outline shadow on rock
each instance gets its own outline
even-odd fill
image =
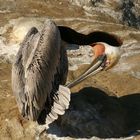
[[[125,120],[127,125],[127,131],[129,132],[133,132],[131,133],[138,131],[136,130],[140,130],[140,93],[137,93],[133,94],[125,96],[120,97],[119,100],[122,105],[126,111],[126,116]]]
[[[104,92],[99,89],[91,87],[87,87],[77,92],[79,93],[72,94],[71,100],[70,107],[63,116],[59,117],[59,119],[52,124],[51,123],[50,127],[47,133],[54,134],[60,137],[64,137],[69,136],[75,138],[89,138],[95,136],[102,138],[121,137],[125,137],[130,135],[140,128],[140,94],[138,94],[130,95],[118,98],[116,97],[109,96]]]

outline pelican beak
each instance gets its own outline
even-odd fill
[[[88,69],[82,74],[80,76],[70,83],[66,85],[69,88],[71,88],[83,81],[85,79],[89,77],[90,76],[92,76],[104,70],[107,70],[113,67],[118,61],[120,57],[120,52],[118,47],[113,47],[109,45],[105,46],[103,44],[103,46],[98,45],[96,46],[95,46],[94,50],[93,50],[95,54],[94,60],[93,61],[90,65]]]
[[[105,68],[101,66],[104,66],[104,64],[106,60],[106,55],[102,55],[98,57],[94,60],[93,61],[87,70],[77,78],[75,80],[65,86],[69,87],[67,88],[71,88],[83,81],[85,79],[89,77],[90,76],[92,76],[98,73],[104,69]]]

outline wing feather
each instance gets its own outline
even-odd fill
[[[38,118],[38,116],[33,116],[36,115],[31,113],[32,112],[37,112],[36,114],[40,115],[39,114],[42,109],[44,109],[47,98],[50,98],[50,94],[52,90],[52,84],[54,80],[54,77],[57,72],[57,68],[59,64],[60,56],[60,40],[61,42],[59,31],[53,22],[46,22],[41,34],[39,41],[36,47],[31,54],[27,62],[25,70],[26,84],[25,88],[25,92],[29,98],[29,102],[28,100],[29,106],[29,114],[31,114],[31,119],[34,120],[34,118]]]
[[[24,117],[25,115],[24,111],[27,105],[26,102],[26,98],[24,92],[25,83],[24,72],[25,74],[24,69],[24,61],[28,56],[27,52],[26,54],[25,52],[26,56],[24,55],[23,57],[23,50],[25,50],[25,47],[28,51],[29,49],[29,44],[31,40],[32,37],[38,32],[36,28],[33,27],[27,34],[24,39],[22,45],[21,43],[21,47],[20,47],[18,52],[16,56],[15,62],[13,63],[12,72],[12,89],[14,94],[16,98],[16,99],[19,109],[20,112]]]
[[[33,35],[31,33],[25,37],[24,43],[22,44],[17,57],[16,61],[20,62],[13,65],[13,83],[13,91],[14,91],[17,98],[18,105],[23,115],[24,114],[28,118],[32,120],[37,120],[38,117],[41,111],[44,109],[46,101],[51,102],[50,95],[50,94],[53,89],[53,85],[55,74],[57,74],[60,62],[60,42],[61,40],[59,31],[57,27],[52,21],[48,20],[45,23],[41,33],[37,33]],[[19,85],[18,89],[21,91],[17,91],[17,87],[15,88],[16,85]],[[30,49],[25,50],[26,47]]]

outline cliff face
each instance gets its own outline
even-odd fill
[[[113,20],[113,19],[117,22],[128,25],[129,26],[137,28],[140,28],[140,2],[137,0],[123,0],[125,1],[119,0],[85,0],[71,0],[72,4],[77,5],[81,7],[85,10],[85,12],[91,15],[91,16],[98,15],[100,19],[101,17],[102,19],[101,15],[103,14],[111,20]]]
[[[134,139],[129,136],[135,137],[136,140],[140,140],[140,136],[135,136],[136,132],[140,129],[140,67],[139,63],[140,61],[140,29],[139,20],[140,4],[139,0],[70,0],[72,1],[64,0],[43,0],[45,1],[37,0],[27,0],[29,1],[21,0],[0,0],[0,78],[0,139],[35,139],[36,128],[36,124],[28,121],[21,117],[17,108],[17,105],[11,89],[11,65],[14,60],[16,54],[24,37],[30,28],[34,26],[40,30],[46,18],[49,18],[55,21],[57,25],[69,26],[79,32],[86,34],[98,30],[108,32],[117,35],[123,40],[123,44],[121,47],[122,55],[118,64],[113,69],[101,73],[93,77],[91,77],[71,90],[72,93],[76,93],[71,96],[71,101],[69,110],[55,122],[50,127],[46,135],[41,138],[44,139],[65,139],[70,140],[77,139],[81,140],[81,138],[98,140],[111,138],[111,140],[122,139],[120,140],[129,139]],[[64,44],[67,45],[67,50],[69,61],[69,72],[68,81],[74,80],[77,76],[83,72],[83,71],[91,61],[93,56],[90,46],[80,46],[72,44]]]

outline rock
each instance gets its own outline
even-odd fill
[[[101,138],[118,137],[125,135],[125,112],[122,107],[118,100],[112,97],[109,97],[100,90],[89,87],[83,89],[76,94],[72,96],[71,104],[70,108],[66,113],[65,115],[61,117],[62,121],[60,122],[60,126],[65,134],[72,137],[83,138],[89,138],[93,136],[96,136]]]
[[[139,61],[140,63],[140,31],[133,28],[129,28],[127,25],[134,27],[139,28],[139,4],[138,0],[133,1],[129,0],[124,1],[118,0],[71,0],[72,3],[82,7],[82,13],[74,10],[66,0],[52,1],[47,0],[46,4],[42,1],[26,1],[23,0],[19,1],[8,0],[4,1],[0,1],[1,6],[0,13],[7,13],[1,16],[0,41],[0,60],[12,63],[22,41],[25,35],[30,28],[34,26],[40,29],[46,17],[49,16],[59,25],[65,25],[71,27],[77,31],[86,34],[96,30],[112,33],[119,36],[124,42],[121,48],[122,52],[122,56],[118,64],[111,70],[95,76],[80,84],[77,88],[75,92],[71,97],[70,107],[63,116],[60,116],[58,120],[51,124],[45,135],[43,135],[41,139],[68,140],[78,139],[105,140],[118,140],[133,139],[133,137],[140,128],[140,98],[139,93],[140,89],[139,85],[140,69]],[[25,120],[20,116],[12,93],[11,92],[11,86],[10,75],[11,68],[5,67],[0,64],[0,130],[0,139],[28,139],[30,140],[35,139],[35,135],[37,126],[35,123]],[[80,46],[72,44],[63,43],[68,46],[67,50],[69,61],[69,69],[74,71],[69,76],[75,78],[81,71],[77,68],[84,64],[88,64],[92,61],[91,46]],[[86,15],[83,15],[83,8],[84,10]],[[125,26],[120,23],[126,23]],[[77,75],[75,74],[77,69],[78,73]],[[76,16],[72,15],[77,12]],[[78,9],[75,5],[75,9]],[[98,87],[98,89],[92,87]],[[4,82],[3,80],[8,80]]]
[[[127,0],[125,1],[124,1],[121,8],[122,8],[122,14],[123,12],[122,16],[122,20],[126,23],[129,24],[127,25],[133,27],[137,28],[140,28],[140,13],[138,11],[140,10],[140,6],[138,2],[137,4],[137,1]]]
[[[87,0],[89,1],[83,0],[71,0],[72,4],[77,5],[84,8],[86,12],[88,12],[92,16],[98,14],[99,17],[101,17],[100,14],[106,13],[106,17],[114,19],[120,23],[123,22],[123,23],[128,25],[129,26],[137,28],[140,28],[140,12],[139,14],[140,8],[140,3],[136,0],[128,0],[124,1],[118,0],[111,0],[113,1],[107,0]]]
[[[69,18],[71,19],[66,18],[65,21],[71,22],[74,26],[75,24],[74,29],[82,33],[86,34],[95,30],[99,29],[104,31],[104,30],[119,36],[124,40],[124,43],[121,48],[122,52],[122,56],[119,62],[112,70],[112,71],[117,72],[129,72],[132,76],[132,73],[137,73],[139,68],[139,66],[135,62],[134,57],[136,58],[140,53],[140,47],[139,36],[140,32],[127,28],[122,30],[122,26],[121,25],[117,25],[118,27],[113,28],[112,27],[110,32],[110,26],[115,27],[113,26],[117,26],[114,24],[110,25],[111,24],[101,23],[95,24],[94,20],[74,19]],[[0,58],[4,61],[6,61],[12,63],[19,48],[19,46],[28,30],[32,27],[34,26],[38,28],[40,30],[42,26],[45,19],[43,18],[32,18],[34,17],[29,18],[25,18],[21,17],[23,18],[19,18],[11,20],[10,20],[8,24],[1,28],[0,33],[1,31],[0,44]],[[80,46],[72,44],[68,44],[63,42],[62,45],[66,45],[67,46],[67,50],[69,62],[69,68],[70,70],[74,70],[78,69],[79,66],[83,64],[90,64],[93,58],[93,54],[91,52],[91,47],[87,45],[88,46]],[[58,20],[59,19],[54,19],[54,21],[59,22],[63,21],[62,19]],[[72,23],[76,21],[74,20],[77,20],[77,23]],[[81,27],[77,26],[81,23]],[[133,62],[129,62],[132,58]],[[137,57],[137,61],[139,61],[139,58]],[[104,29],[104,25],[106,28]],[[87,27],[88,24],[88,29]]]
[[[9,138],[16,139],[20,139],[24,137],[24,129],[17,119],[15,118],[14,118],[10,120],[9,119],[5,119],[5,135],[2,135],[4,136],[0,138],[3,139],[6,137],[8,138],[6,139],[11,139]]]
[[[15,0],[6,0],[4,1],[0,0],[0,6],[1,4],[0,9],[0,13],[8,13],[15,9],[16,8],[16,4]]]

